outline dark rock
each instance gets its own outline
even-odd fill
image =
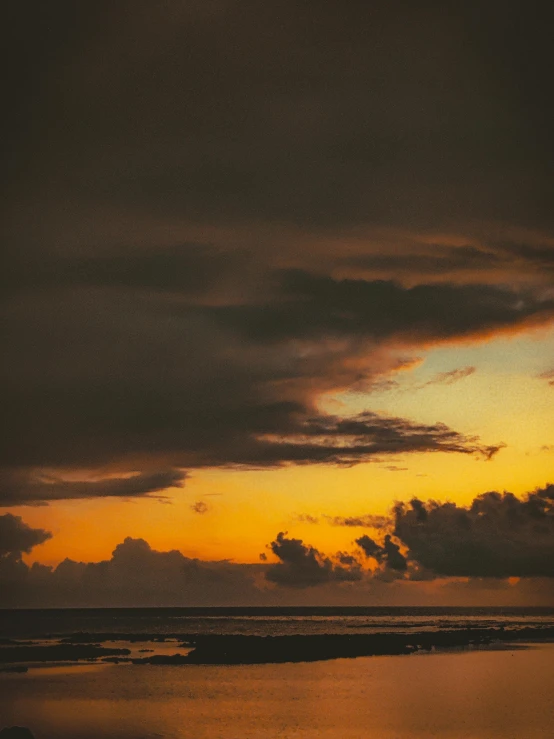
[[[0,739],[35,739],[33,734],[28,728],[24,727],[16,726],[11,727],[6,727],[0,730]]]
[[[81,645],[59,644],[44,646],[12,646],[0,648],[0,663],[37,662],[74,661],[110,656],[123,656],[131,654],[129,649],[109,649],[92,645]]]
[[[171,665],[176,665],[189,664],[189,660],[188,657],[180,654],[175,654],[173,655],[154,655],[150,657],[140,658],[136,658],[131,660],[133,664]]]

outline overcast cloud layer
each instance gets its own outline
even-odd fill
[[[550,94],[551,10],[542,17],[518,3],[372,3],[208,1],[154,3],[135,0],[121,3],[11,2],[3,23],[9,75],[3,139],[7,143],[5,264],[1,276],[4,361],[0,369],[5,437],[0,454],[0,506],[99,496],[157,495],[186,482],[186,469],[209,466],[269,467],[313,463],[353,464],[389,454],[435,451],[489,457],[501,448],[502,439],[469,438],[446,426],[368,413],[349,419],[323,414],[317,403],[322,394],[385,379],[425,347],[525,329],[553,321],[554,234],[551,195],[553,106]],[[450,384],[472,369],[460,367],[437,381]],[[106,480],[90,473],[109,470]]]

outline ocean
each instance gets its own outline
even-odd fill
[[[178,633],[266,635],[295,634],[330,634],[375,633],[402,631],[435,631],[445,629],[549,625],[554,624],[554,608],[544,607],[522,607],[503,608],[493,607],[243,607],[224,607],[220,608],[130,608],[90,609],[34,609],[0,610],[0,637],[42,637],[50,634],[64,636],[77,632],[137,634],[151,633],[160,635]]]
[[[59,644],[79,650],[92,644],[128,650],[128,657],[106,661],[96,657],[18,663],[23,671],[0,672],[0,726],[27,725],[37,739],[419,739],[551,739],[554,734],[554,644],[550,641],[480,644],[473,647],[308,661],[244,664],[188,664],[143,664],[139,656],[188,654],[181,638],[195,634],[211,640],[224,636],[255,641],[261,637],[280,639],[343,639],[398,634],[414,643],[452,633],[526,629],[525,633],[546,634],[554,625],[554,609],[434,608],[342,608],[262,609],[149,609],[69,610],[0,612],[1,650],[20,649],[15,644],[41,648]]]

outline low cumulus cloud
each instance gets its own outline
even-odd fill
[[[407,560],[400,550],[400,546],[393,541],[390,534],[386,534],[382,544],[379,544],[366,534],[355,540],[357,545],[363,550],[366,556],[375,560],[380,564],[384,565],[385,568],[402,572],[407,571]]]
[[[2,535],[2,552],[7,552],[7,556],[0,556],[0,583],[4,605],[13,607],[82,606],[108,607],[112,606],[265,605],[283,603],[283,593],[296,593],[303,603],[301,592],[319,585],[327,597],[340,597],[340,584],[346,582],[362,584],[365,574],[355,555],[341,552],[331,559],[309,545],[280,532],[268,548],[279,561],[272,564],[264,553],[257,564],[238,564],[228,560],[210,561],[187,557],[178,550],[156,552],[144,539],[128,537],[115,547],[110,559],[99,562],[81,562],[65,559],[54,568],[36,563],[28,566],[20,555],[50,537],[50,533],[28,528],[19,518],[8,515],[0,518],[0,531]],[[285,602],[297,602],[296,595],[284,596]]]
[[[263,583],[263,565],[234,564],[228,561],[204,561],[187,557],[177,550],[162,552],[153,550],[145,540],[128,538],[115,547],[110,560],[85,563],[66,559],[54,568],[35,563],[29,567],[19,558],[0,558],[0,584],[3,594],[3,604],[10,606],[107,606],[172,606],[258,603],[263,596],[263,587],[258,587],[258,582]]]
[[[354,557],[342,553],[338,555],[338,561],[334,562],[315,548],[306,544],[302,540],[288,537],[285,532],[280,532],[269,547],[279,561],[274,564],[270,564],[265,575],[269,581],[285,587],[296,588],[305,588],[328,583],[333,581],[346,582],[358,581],[362,578],[361,567]]]
[[[303,540],[280,531],[256,564],[238,564],[228,560],[206,561],[188,557],[177,550],[162,552],[153,550],[145,540],[128,538],[116,546],[110,559],[99,562],[78,562],[67,559],[55,567],[25,563],[23,555],[50,538],[50,532],[30,527],[11,513],[0,516],[0,587],[5,607],[196,605],[265,605],[322,603],[364,604],[419,603],[474,603],[523,603],[552,601],[554,574],[554,486],[550,485],[518,498],[510,493],[488,492],[476,497],[469,506],[414,499],[410,503],[397,504],[388,520],[381,517],[337,518],[338,525],[352,526],[367,525],[377,532],[356,537],[357,550],[327,554]]]
[[[509,492],[487,492],[477,496],[468,507],[451,502],[425,501],[414,498],[408,503],[397,503],[389,516],[368,514],[357,516],[319,516],[313,522],[325,522],[334,526],[372,529],[376,534],[359,536],[355,541],[367,558],[374,560],[378,566],[372,576],[379,576],[388,571],[395,571],[410,580],[419,581],[444,577],[473,578],[554,578],[554,485],[550,484],[518,497]],[[305,513],[303,520],[310,520]]]
[[[471,577],[554,577],[554,485],[549,485],[519,498],[510,493],[488,492],[478,496],[467,508],[454,503],[424,502],[415,499],[408,504],[398,504],[394,511],[394,534],[409,548],[409,557],[437,575]]]

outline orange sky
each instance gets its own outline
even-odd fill
[[[15,9],[8,47],[11,101],[4,138],[10,142],[0,313],[6,332],[0,375],[6,433],[0,454],[0,570],[13,593],[55,585],[56,573],[27,565],[108,561],[138,567],[175,568],[177,581],[190,559],[241,563],[241,567],[207,565],[195,597],[202,600],[213,572],[227,580],[228,598],[288,594],[324,600],[327,586],[345,601],[375,571],[372,583],[393,594],[400,581],[421,594],[447,573],[470,578],[477,594],[480,578],[554,578],[551,536],[554,471],[554,226],[551,197],[553,167],[550,34],[531,11],[504,3],[395,7],[394,3],[268,3],[136,2],[125,5],[79,3],[70,14],[48,4],[29,14]],[[72,578],[80,582],[105,568],[65,566],[58,571],[62,601]],[[351,516],[387,516],[381,527],[336,525]],[[157,556],[176,548],[185,558]],[[452,558],[444,539],[456,539]],[[489,582],[490,598],[502,597]]]
[[[519,496],[545,484],[553,479],[554,431],[554,391],[540,376],[554,352],[554,332],[545,331],[426,352],[417,368],[396,375],[399,386],[381,393],[344,393],[324,400],[327,407],[356,412],[368,408],[431,423],[439,419],[466,434],[477,434],[488,441],[507,445],[490,461],[459,454],[433,453],[394,455],[354,467],[312,466],[266,471],[194,470],[184,487],[166,490],[167,499],[106,499],[54,502],[45,507],[16,507],[9,509],[32,525],[49,529],[55,537],[34,550],[27,560],[55,564],[67,556],[80,561],[104,560],[125,536],[145,538],[157,550],[178,549],[190,557],[254,562],[279,530],[285,530],[327,552],[350,548],[359,531],[328,525],[315,525],[298,520],[299,515],[355,516],[367,513],[386,514],[396,500],[408,500],[413,496],[468,504],[475,495],[490,490],[510,490]],[[475,366],[475,373],[450,385],[437,383],[421,387],[438,375],[458,366]],[[195,513],[191,507],[199,500],[208,505],[205,514]]]

